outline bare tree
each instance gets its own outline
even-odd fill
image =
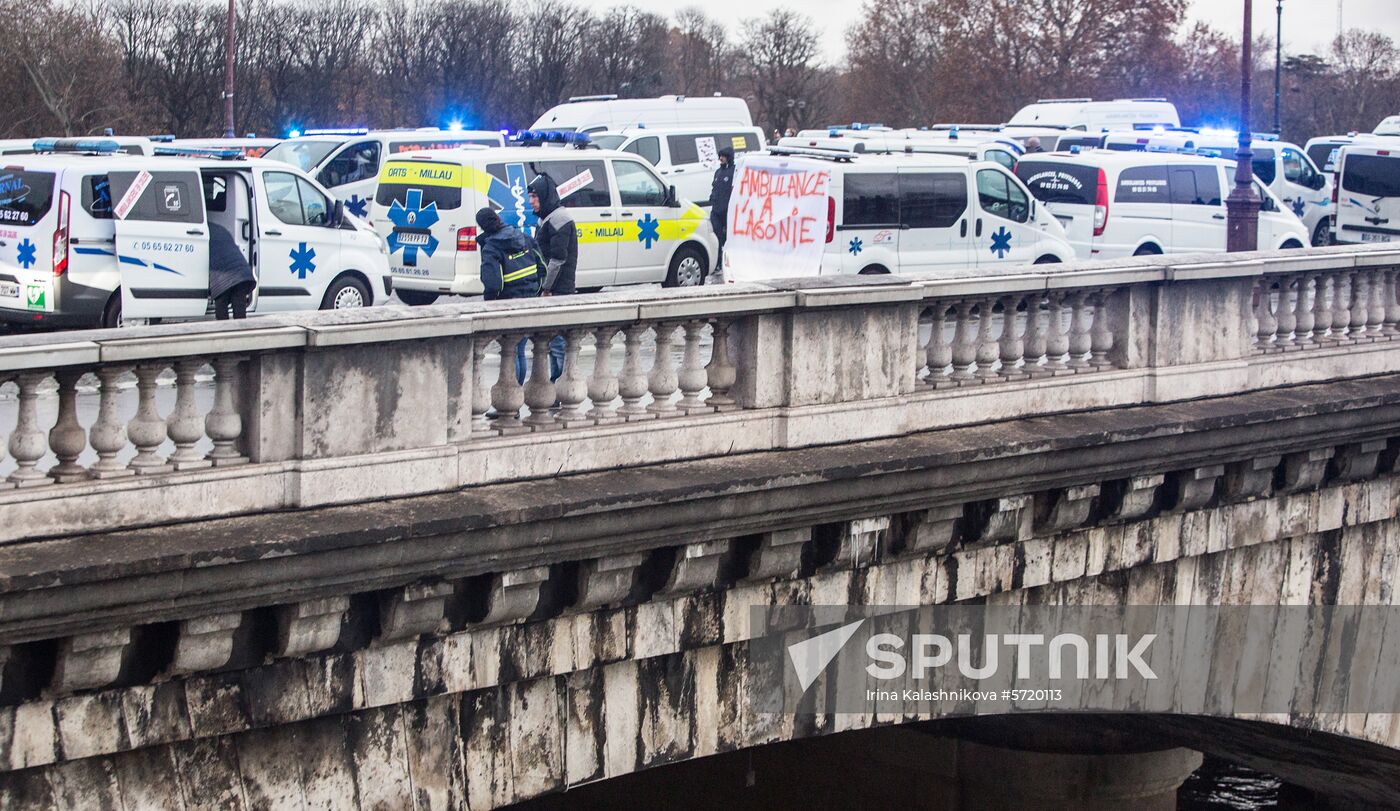
[[[111,69],[121,58],[113,41],[104,34],[100,19],[89,10],[51,0],[7,1],[0,5],[0,17],[9,31],[4,32],[4,60],[20,68],[20,76],[31,92],[15,100],[22,106],[20,118],[43,127],[34,133],[73,135],[90,133],[108,125],[119,126],[125,121],[124,86],[120,72]],[[31,23],[42,19],[41,26]]]
[[[819,65],[820,50],[818,32],[809,18],[785,9],[778,9],[761,18],[744,20],[742,46],[746,87],[755,108],[755,116],[765,126],[783,129],[808,123],[824,112],[826,86]]]
[[[686,95],[698,95],[729,91],[733,76],[734,52],[727,39],[727,33],[723,25],[707,16],[699,7],[690,6],[678,11],[670,35],[667,82],[669,87]]]

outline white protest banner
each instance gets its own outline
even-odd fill
[[[696,138],[697,151],[700,163],[707,169],[716,169],[719,165],[719,159],[717,147],[714,137],[710,136]]]
[[[561,200],[593,182],[593,176],[590,170],[585,169],[582,173],[559,185],[557,190]]]
[[[124,220],[153,179],[151,173],[146,170],[141,170],[134,179],[132,184],[113,209],[113,213],[116,218]]]
[[[831,172],[810,163],[780,157],[745,156],[737,168],[727,220],[727,239],[724,249],[726,262],[725,279],[732,281],[752,281],[764,279],[818,275],[825,242]]]

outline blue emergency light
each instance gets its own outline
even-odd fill
[[[175,135],[171,134],[160,134],[158,135],[152,135],[148,136],[148,140],[159,143],[167,143],[175,141]]]
[[[304,130],[302,134],[309,136],[355,136],[368,134],[369,130],[366,126],[356,128],[331,128],[309,129]],[[293,135],[290,137],[297,137]]]
[[[523,130],[517,133],[509,139],[517,146],[537,146],[545,144],[557,144],[572,145],[582,149],[592,144],[592,139],[587,133],[564,131]]]
[[[152,155],[161,156],[210,158],[225,160],[244,158],[244,154],[240,149],[230,148],[168,147],[155,147]]]
[[[36,153],[75,153],[98,154],[114,154],[120,150],[120,146],[115,140],[103,139],[44,138],[33,141],[33,148]]]

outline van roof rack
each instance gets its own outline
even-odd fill
[[[247,158],[242,149],[234,148],[157,146],[151,151],[154,156],[200,158],[226,160],[237,160]]]
[[[58,153],[106,155],[114,154],[120,151],[121,146],[117,141],[106,138],[43,138],[34,141],[32,147],[36,153]]]
[[[1092,102],[1093,98],[1045,98],[1038,99],[1036,103],[1041,104],[1066,103],[1085,103]]]
[[[933,131],[950,131],[954,130],[963,131],[973,131],[1000,132],[1004,125],[996,124],[937,124],[930,128]]]
[[[617,94],[599,94],[597,95],[589,95],[569,97],[568,103],[618,100]]]
[[[849,162],[858,154],[867,153],[867,145],[864,141],[829,138],[798,138],[782,138],[778,143],[769,146],[769,153],[776,155],[792,155],[821,158],[842,162]]]

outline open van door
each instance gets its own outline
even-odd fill
[[[196,168],[185,171],[113,171],[109,174],[112,196],[124,318],[194,318],[206,315],[209,295],[209,237],[205,219],[202,180]]]

